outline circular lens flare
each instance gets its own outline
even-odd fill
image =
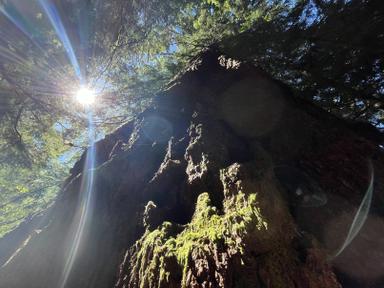
[[[85,106],[87,106],[91,105],[95,102],[96,98],[96,95],[95,91],[87,87],[82,87],[75,93],[75,97],[76,101]]]

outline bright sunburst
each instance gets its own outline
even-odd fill
[[[75,99],[81,104],[85,106],[87,106],[91,105],[95,102],[96,98],[96,93],[94,90],[87,87],[81,87],[75,94]]]

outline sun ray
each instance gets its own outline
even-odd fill
[[[90,145],[86,153],[86,160],[84,168],[80,191],[81,195],[81,200],[75,217],[73,223],[73,235],[70,244],[69,251],[58,287],[65,288],[79,249],[89,218],[90,219],[92,211],[92,197],[94,186],[94,174],[95,158],[96,152],[94,143],[94,132],[92,111],[88,111],[88,121],[89,125],[88,132],[89,141]]]

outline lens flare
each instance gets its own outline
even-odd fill
[[[92,113],[89,110],[88,117],[89,125],[88,129],[89,143],[89,147],[86,152],[86,157],[82,175],[82,179],[80,189],[80,199],[78,208],[72,224],[67,258],[57,287],[61,288],[65,288],[69,279],[77,256],[80,248],[81,243],[86,233],[87,228],[92,215],[92,204],[94,185],[94,175],[96,148],[94,143],[95,139]]]
[[[87,87],[82,87],[75,93],[75,97],[76,101],[85,106],[87,106],[91,105],[95,102],[96,98],[96,93],[94,90]]]
[[[65,49],[69,59],[74,69],[76,74],[82,82],[83,80],[79,64],[73,48],[64,26],[62,22],[59,14],[55,6],[51,1],[45,0],[39,0],[40,5],[41,5],[49,19],[52,25],[55,30],[57,35],[61,41]]]
[[[370,178],[369,186],[366,191],[363,199],[358,209],[351,225],[345,241],[335,254],[328,259],[332,260],[341,254],[345,249],[354,239],[358,234],[367,220],[371,206],[374,186],[374,168],[373,164],[371,160],[369,160]]]

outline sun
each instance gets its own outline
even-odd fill
[[[85,106],[88,106],[94,104],[96,99],[96,93],[93,89],[86,87],[80,87],[75,94],[75,97],[76,101]]]

